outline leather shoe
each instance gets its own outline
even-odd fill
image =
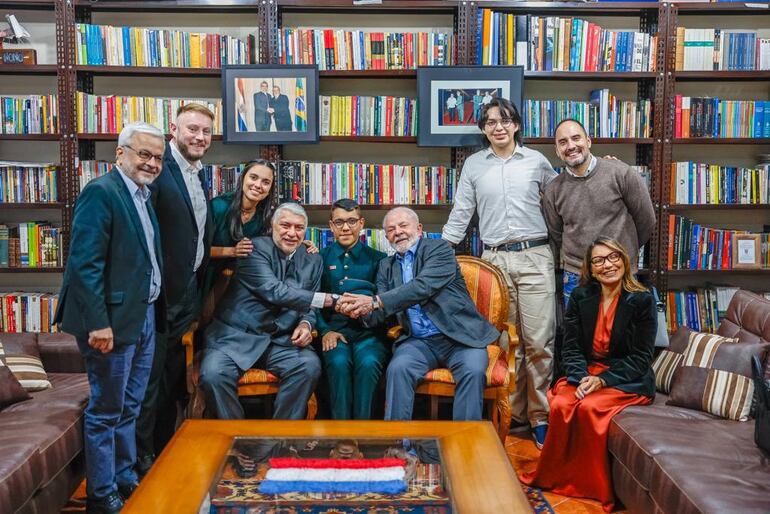
[[[140,479],[144,477],[147,474],[154,463],[155,457],[154,453],[147,455],[143,455],[138,457],[135,467],[135,470]]]
[[[86,503],[86,514],[119,514],[125,504],[118,492],[114,492],[105,497],[99,498],[87,498]]]
[[[128,499],[133,493],[139,485],[138,481],[133,483],[123,484],[118,484],[118,491],[123,501],[127,501]]]

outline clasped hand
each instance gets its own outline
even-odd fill
[[[344,293],[339,299],[336,304],[335,310],[340,313],[355,319],[368,314],[373,311],[373,306],[374,298],[370,296],[350,293]]]
[[[587,395],[604,387],[604,383],[599,377],[595,376],[586,376],[581,379],[579,384],[575,392],[576,397],[581,400]]]

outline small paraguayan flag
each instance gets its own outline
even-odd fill
[[[307,130],[307,119],[304,87],[302,78],[296,78],[295,93],[296,98],[295,103],[295,126],[297,131],[304,132]]]

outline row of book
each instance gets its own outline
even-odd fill
[[[320,70],[385,70],[414,69],[418,66],[447,66],[454,64],[454,39],[451,33],[433,32],[374,32],[359,30],[296,28],[282,28],[279,50],[279,64],[317,64]]]
[[[750,71],[757,70],[770,70],[770,37],[762,37],[754,30],[741,30],[710,28],[704,28],[696,29],[692,28],[678,27],[676,37],[676,58],[675,65],[677,71],[702,71],[725,70]]]
[[[675,137],[680,138],[698,137],[715,138],[765,138],[770,137],[770,101],[723,100],[711,97],[691,97],[675,95]]]
[[[0,95],[0,113],[1,129],[3,134],[58,134],[59,120],[57,94],[50,95]]]
[[[675,215],[669,215],[668,234],[668,270],[724,270],[733,268],[734,254],[737,250],[734,241],[734,236],[747,233],[745,231],[713,228],[700,225],[691,219]],[[755,256],[758,264],[763,268],[770,268],[770,233],[760,234],[760,244],[759,255]]]
[[[176,67],[185,68],[217,68],[227,64],[248,64],[256,62],[254,59],[257,43],[255,36],[249,36],[247,41],[227,35],[121,26],[99,25],[77,23],[75,27],[76,45],[76,61],[78,65],[115,66]]]
[[[320,96],[321,109],[320,118],[320,135],[335,136],[415,136],[417,132],[417,101],[412,98],[384,96]]]
[[[557,123],[566,118],[576,119],[582,123],[591,137],[622,138],[652,138],[652,101],[644,99],[638,101],[622,100],[609,93],[609,89],[592,90],[589,102],[568,100],[525,100],[523,115],[524,119],[523,136],[528,137],[552,137]]]
[[[741,167],[725,166],[688,161],[671,163],[671,175],[670,202],[676,204],[765,204],[770,203],[770,183],[767,178],[770,165],[762,165],[755,167]]]
[[[362,229],[360,236],[360,241],[375,249],[391,255],[395,254],[395,250],[389,243],[385,235],[385,231],[381,229]],[[331,230],[327,228],[317,227],[309,227],[306,233],[305,237],[314,243],[318,248],[322,249],[334,243],[334,236]],[[441,233],[423,232],[423,237],[430,239],[441,239]]]
[[[19,292],[10,292],[8,293],[0,293],[0,332],[20,333],[25,332],[41,332],[45,333],[58,332],[58,327],[53,322],[58,302],[58,294]]]
[[[61,267],[63,262],[62,247],[62,229],[46,222],[23,222],[13,226],[0,224],[0,267],[28,267],[32,268],[51,267]]]
[[[48,163],[42,164],[7,161],[0,161],[0,203],[52,203],[58,201],[58,169],[56,165]]]
[[[190,99],[104,95],[94,95],[78,91],[76,97],[77,133],[119,133],[125,124],[140,121],[144,121],[161,129],[166,133],[170,133],[170,125],[175,120],[177,109],[185,104],[198,103],[208,107],[215,115],[215,120],[213,126],[214,134],[222,134],[222,99]]]
[[[570,17],[519,15],[487,9],[478,9],[476,62],[485,65],[523,65],[526,69],[537,71],[642,72],[655,71],[657,36],[638,31],[622,31],[606,29],[588,20]]]
[[[441,166],[419,166],[388,164],[354,163],[347,162],[337,163],[323,163],[303,161],[280,161],[278,165],[279,175],[277,183],[279,198],[283,201],[297,201],[308,204],[327,205],[343,198],[351,198],[363,205],[385,205],[412,204],[431,205],[452,203],[459,175],[455,169]]]
[[[673,333],[680,327],[688,327],[693,330],[701,332],[716,332],[719,325],[726,314],[730,301],[739,288],[726,286],[710,286],[686,291],[668,291],[666,300],[668,331]],[[759,292],[763,297],[770,300],[770,292]]]

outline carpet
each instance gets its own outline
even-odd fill
[[[522,488],[532,509],[534,514],[555,514],[555,512],[550,504],[539,489],[529,487],[522,484]]]

